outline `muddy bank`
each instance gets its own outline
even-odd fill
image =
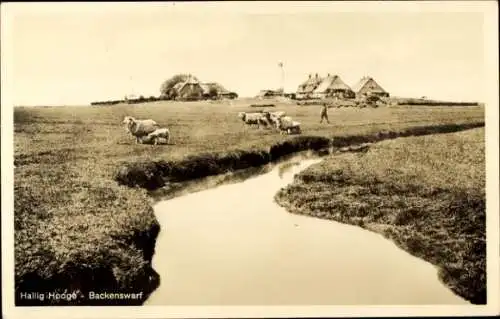
[[[287,168],[288,162],[295,163],[294,161],[316,159],[331,154],[335,154],[347,152],[366,152],[369,148],[371,144],[362,144],[362,145],[337,148],[324,149],[317,151],[304,151],[284,156],[276,161],[261,166],[248,168],[235,171],[231,171],[216,175],[212,175],[187,181],[171,182],[163,187],[150,191],[149,194],[157,202],[175,198],[197,192],[206,190],[223,185],[239,183],[251,178],[268,173],[279,165],[280,171],[284,172]]]
[[[191,156],[179,161],[146,161],[127,163],[123,164],[115,173],[115,179],[119,184],[131,187],[137,187],[153,190],[163,187],[169,183],[175,183],[213,175],[221,174],[241,169],[261,166],[278,160],[283,157],[300,151],[311,150],[320,152],[325,149],[343,147],[368,143],[372,143],[394,138],[455,132],[484,126],[484,121],[470,123],[433,125],[412,127],[403,130],[383,131],[373,134],[344,136],[331,138],[314,136],[295,136],[273,145],[265,150],[238,150],[225,153],[208,153]]]

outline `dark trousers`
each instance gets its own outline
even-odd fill
[[[321,117],[320,123],[322,123],[325,118],[328,124],[329,122],[330,124],[327,113],[323,113],[322,112]]]

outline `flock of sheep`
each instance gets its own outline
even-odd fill
[[[258,129],[260,126],[272,128],[276,128],[281,134],[301,134],[301,130],[299,122],[293,120],[290,116],[286,116],[285,112],[281,111],[275,112],[262,111],[260,112],[256,112],[250,113],[244,112],[240,112],[238,116],[245,124],[251,126],[256,125]]]
[[[286,116],[284,111],[272,112],[262,111],[253,113],[241,112],[237,115],[245,124],[251,126],[256,125],[258,129],[262,126],[266,128],[274,128],[281,132],[279,134],[300,134],[301,132],[300,123],[293,120],[290,116]],[[160,127],[157,122],[151,119],[138,120],[130,116],[125,116],[123,122],[126,126],[126,130],[136,139],[136,143],[145,144],[151,144],[155,145],[162,144],[169,144],[171,137],[171,133],[169,129],[164,127]]]

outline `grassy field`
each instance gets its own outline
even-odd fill
[[[367,153],[347,154],[332,156],[300,173],[292,184],[281,190],[276,196],[277,201],[293,213],[304,214],[356,225],[380,233],[394,240],[401,248],[440,267],[440,278],[456,293],[474,303],[486,304],[485,171],[485,150],[484,127],[458,133],[402,138],[375,144]]]
[[[214,154],[211,159],[220,160],[224,154],[236,154],[234,161],[245,151],[253,158],[252,152],[267,150],[274,145],[295,139],[290,136],[281,136],[276,132],[245,127],[236,115],[238,111],[253,110],[249,101],[233,101],[230,106],[221,103],[197,102],[186,103],[162,102],[132,105],[66,107],[20,108],[14,109],[15,184],[15,278],[17,291],[48,290],[78,290],[83,293],[101,286],[103,290],[144,291],[144,296],[158,285],[156,275],[149,265],[159,227],[151,208],[152,200],[145,189],[122,186],[115,181],[117,172],[130,163],[162,161],[189,164],[190,159],[201,154]],[[331,124],[319,124],[319,106],[297,106],[281,102],[271,109],[283,110],[302,123],[304,135],[329,138],[397,131],[412,127],[457,123],[484,123],[484,107],[400,107],[369,109],[331,109],[329,113]],[[140,118],[152,118],[172,131],[172,144],[163,146],[139,145],[127,134],[121,123],[125,114]],[[89,300],[79,299],[74,303],[91,304]]]

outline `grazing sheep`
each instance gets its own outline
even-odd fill
[[[283,116],[281,117],[276,119],[276,126],[279,130],[280,127],[280,123],[284,123],[282,124],[285,125],[289,124],[293,122],[293,119],[289,116]]]
[[[273,125],[274,121],[272,117],[272,113],[268,112],[261,112],[262,116],[259,120],[259,124],[260,124],[267,128],[267,127],[271,128]]]
[[[300,122],[294,121],[288,116],[284,116],[286,117],[278,118],[278,129],[280,130],[280,134],[301,134]]]
[[[139,143],[142,137],[144,137],[158,129],[159,125],[155,121],[151,119],[142,120],[138,120],[130,116],[126,116],[122,122],[127,125],[127,131],[136,138],[136,143]]]
[[[167,144],[169,143],[171,134],[168,128],[160,128],[147,135],[147,138],[151,139],[154,141],[154,145],[161,144]]]
[[[270,119],[272,123],[273,123],[276,128],[278,128],[278,119],[283,117],[287,114],[283,111],[276,111],[278,112],[273,112],[269,113],[270,115]]]
[[[240,112],[239,112],[237,117],[241,118],[244,123],[248,125],[257,125],[258,128],[260,128],[260,125],[266,126],[270,123],[268,117],[265,113],[261,112],[252,113]]]

